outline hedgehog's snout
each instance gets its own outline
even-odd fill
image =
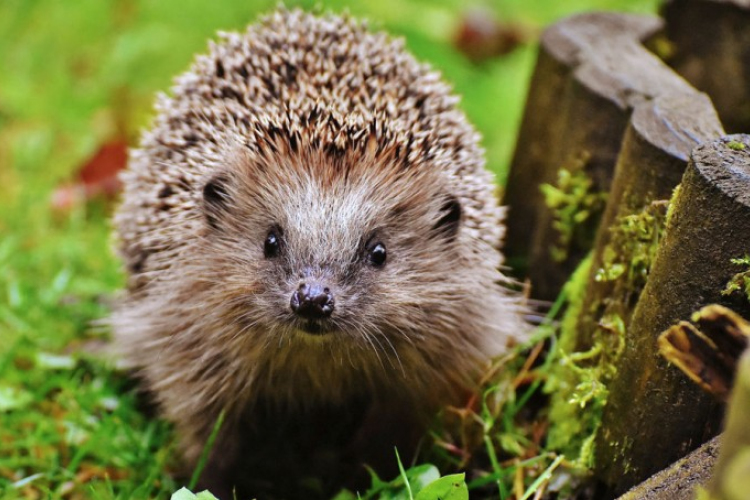
[[[290,304],[292,311],[298,316],[307,320],[321,320],[330,317],[334,309],[335,302],[334,297],[329,288],[319,283],[314,282],[300,284],[297,290],[292,293]]]

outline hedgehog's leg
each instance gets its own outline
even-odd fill
[[[353,469],[346,486],[363,492],[370,483],[370,475],[365,465],[373,469],[384,479],[391,479],[399,474],[396,449],[402,463],[407,467],[415,455],[420,441],[426,429],[427,420],[414,411],[413,407],[402,401],[393,401],[373,403],[368,410],[362,423],[345,450],[344,460]]]
[[[176,423],[179,440],[186,466],[190,469],[185,472],[191,476],[200,464],[201,457],[207,452],[207,459],[199,478],[198,485],[199,490],[207,489],[220,499],[229,499],[234,498],[233,493],[235,489],[237,479],[241,474],[239,461],[242,447],[241,439],[238,439],[237,426],[234,419],[226,418],[220,428],[216,429],[221,412],[204,409],[200,414],[184,415]],[[215,440],[211,443],[211,435],[216,432]]]
[[[237,421],[236,408],[228,402],[231,397],[224,391],[210,391],[211,387],[221,387],[208,378],[212,372],[200,368],[208,365],[204,363],[185,363],[184,357],[168,356],[172,352],[165,349],[150,349],[154,354],[154,359],[147,360],[141,372],[146,390],[156,402],[164,419],[174,424],[182,460],[181,476],[191,478],[204,453],[208,458],[200,477],[199,486],[203,489],[209,489],[220,498],[232,498],[233,477],[240,452],[240,444],[237,439]],[[192,367],[194,371],[186,370],[186,366]],[[212,433],[215,437],[211,444]],[[182,375],[176,377],[175,372]]]

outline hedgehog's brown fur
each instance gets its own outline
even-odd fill
[[[220,411],[228,415],[213,458],[220,472],[237,457],[222,447],[235,449],[238,430],[251,424],[260,401],[279,415],[304,414],[317,407],[345,408],[348,400],[369,403],[379,411],[423,416],[455,398],[457,388],[465,388],[490,356],[503,351],[509,339],[523,331],[520,299],[502,286],[508,282],[500,272],[502,221],[476,134],[437,73],[416,62],[401,44],[345,18],[279,10],[242,34],[226,33],[177,80],[171,97],[159,97],[155,122],[131,157],[124,176],[125,198],[115,217],[122,256],[129,272],[128,297],[111,318],[118,344],[156,398],[164,415],[176,424],[188,463],[195,463]],[[337,297],[329,334],[314,336],[296,329],[288,298],[307,274],[326,281]],[[363,243],[374,233],[385,242],[389,259],[381,270],[362,262]],[[271,226],[283,228],[284,256],[273,260],[264,258],[263,242]],[[391,454],[392,444],[385,435],[376,438]],[[204,200],[206,185],[214,196]]]

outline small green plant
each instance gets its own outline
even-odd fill
[[[593,229],[586,224],[596,220],[602,212],[606,201],[606,193],[595,191],[591,177],[587,173],[585,168],[590,156],[589,152],[582,152],[579,156],[559,170],[555,184],[542,184],[540,188],[544,196],[545,202],[554,215],[552,225],[558,234],[558,241],[550,250],[551,257],[556,261],[561,262],[567,259],[572,245],[580,241],[593,239]]]
[[[399,476],[390,481],[382,481],[374,471],[370,471],[373,485],[363,494],[355,494],[348,490],[343,490],[336,495],[333,500],[468,500],[469,495],[464,473],[441,476],[437,466],[429,464],[417,465],[405,470],[397,454],[400,472]]]
[[[721,294],[727,296],[739,292],[744,294],[748,301],[750,301],[750,255],[745,255],[744,257],[731,259],[731,263],[737,266],[741,266],[745,269],[737,273],[730,279]]]
[[[194,493],[187,488],[184,487],[174,493],[170,498],[170,500],[219,500],[213,494],[206,490],[202,491],[198,493]]]

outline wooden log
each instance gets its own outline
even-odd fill
[[[559,349],[577,359],[576,366],[586,374],[561,364],[557,376],[562,381],[551,397],[551,417],[556,425],[550,430],[549,442],[568,455],[585,452],[583,445],[599,424],[607,395],[605,390],[593,392],[584,405],[577,403],[581,398],[581,383],[592,384],[591,387],[608,387],[616,373],[614,366],[623,349],[625,337],[633,311],[646,281],[663,229],[669,197],[683,175],[690,152],[698,143],[721,135],[721,127],[709,100],[704,94],[691,95],[681,94],[675,96],[661,96],[637,105],[628,127],[616,167],[614,180],[591,259],[591,264],[582,281],[576,281],[581,293],[569,296],[569,307],[562,322]],[[566,436],[572,419],[579,422],[576,439]]]
[[[750,488],[750,478],[747,473],[750,462],[750,428],[747,424],[747,419],[750,414],[750,351],[744,349],[744,355],[734,358],[734,349],[738,344],[746,345],[750,325],[731,311],[715,305],[711,305],[702,309],[694,318],[709,335],[714,348],[722,344],[730,349],[717,352],[712,356],[718,359],[728,356],[738,365],[736,375],[732,369],[734,383],[727,381],[726,386],[733,386],[723,434],[712,439],[665,469],[655,474],[617,499],[620,500],[669,500],[696,497],[698,487],[708,487],[708,496],[709,500],[741,500],[746,498]]]
[[[723,295],[722,291],[738,270],[732,260],[745,255],[750,247],[750,136],[731,136],[704,144],[694,150],[680,188],[672,199],[665,235],[655,257],[650,276],[637,305],[626,337],[624,350],[616,364],[617,376],[612,383],[595,447],[597,478],[607,485],[609,497],[616,496],[681,457],[717,433],[721,419],[721,407],[674,367],[668,365],[657,352],[656,339],[661,332],[709,303],[721,303],[745,317],[750,317],[750,303],[745,295]]]
[[[727,130],[732,133],[750,131],[750,28],[750,3],[746,0],[672,0],[665,4],[663,10],[667,43],[657,44],[669,64],[690,83],[710,96]]]
[[[506,252],[509,264],[517,269],[517,274],[531,278],[533,296],[551,300],[591,246],[604,206],[601,195],[609,190],[617,156],[631,112],[637,104],[664,95],[696,95],[696,91],[641,45],[661,28],[661,21],[655,18],[615,13],[590,13],[570,17],[548,28],[542,36],[539,56],[532,82],[504,197],[504,203],[509,206]],[[540,190],[542,185],[549,185],[548,194],[558,194],[565,206],[551,210]],[[574,192],[564,193],[566,186]]]
[[[706,486],[710,482],[712,470],[720,452],[719,437],[716,437],[665,469],[657,473],[619,497],[618,500],[684,500],[692,499],[698,487]]]
[[[576,328],[576,351],[586,351],[596,342],[615,344],[622,342],[608,328],[605,332],[600,325],[616,321],[620,328],[627,330],[633,310],[647,279],[650,266],[662,231],[667,202],[684,173],[691,150],[699,144],[723,136],[723,130],[710,100],[703,94],[680,94],[667,96],[663,95],[637,105],[625,135],[607,204],[597,235],[588,282]],[[614,356],[615,345],[610,345],[609,360]]]

